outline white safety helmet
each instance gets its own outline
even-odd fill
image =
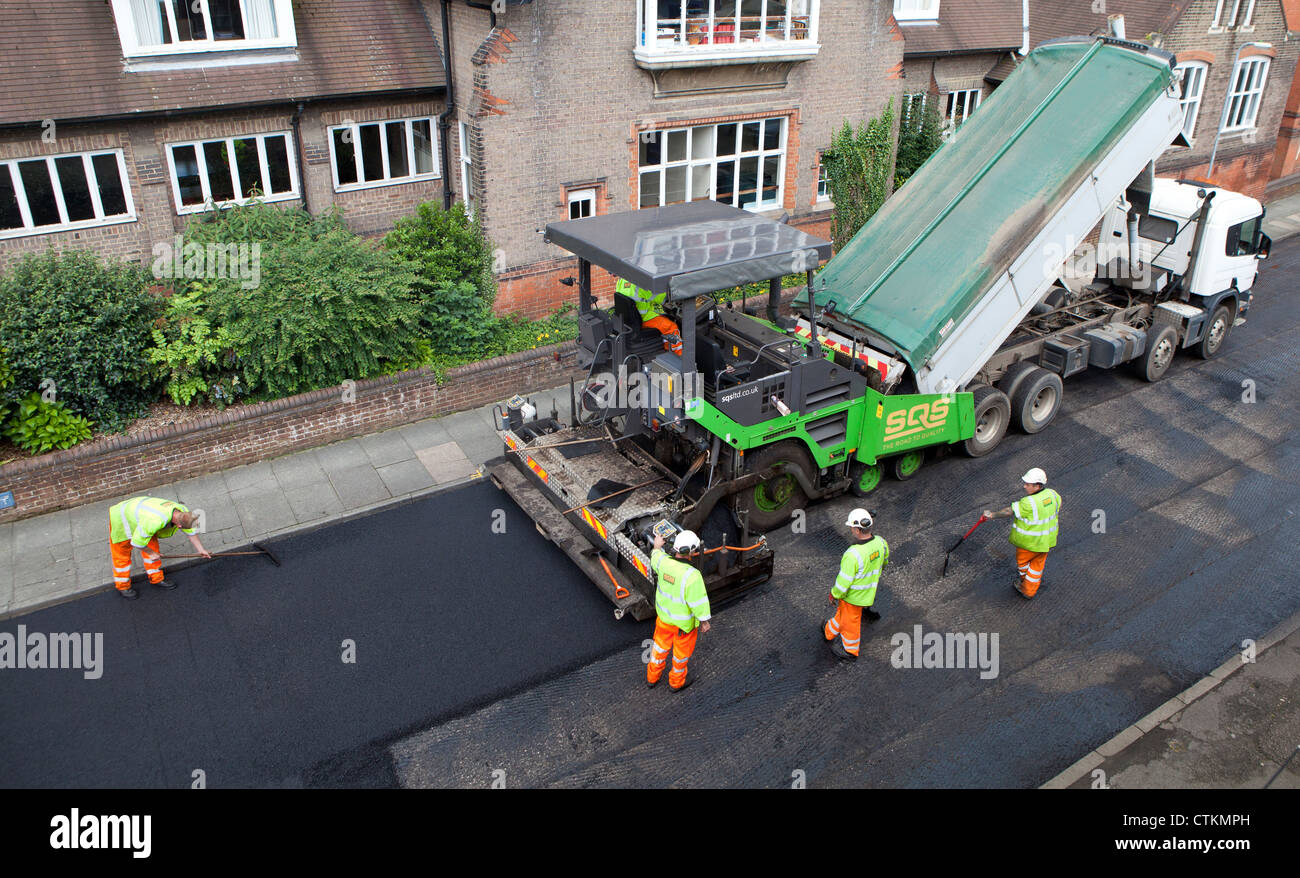
[[[871,515],[866,509],[860,508],[856,508],[849,513],[847,521],[845,522],[846,526],[855,527],[865,530],[870,529],[873,525],[873,520]]]
[[[1046,485],[1047,479],[1045,472],[1040,468],[1035,467],[1026,472],[1022,479],[1023,483],[1030,484]]]
[[[692,552],[700,548],[701,542],[699,538],[693,531],[687,530],[683,530],[676,535],[673,545],[674,552],[679,553],[685,553]]]

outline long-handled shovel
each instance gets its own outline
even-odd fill
[[[214,557],[253,555],[263,554],[277,567],[282,566],[278,558],[268,549],[258,543],[251,543],[256,551],[239,551],[217,552],[209,553]],[[163,559],[184,558],[199,558],[204,556],[196,553],[176,554],[160,555]]]
[[[946,555],[941,575],[941,578],[945,577],[948,567],[951,554],[984,522],[989,519],[982,514],[980,517],[970,529],[949,549]]]

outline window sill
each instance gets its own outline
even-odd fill
[[[180,70],[196,70],[220,67],[246,66],[250,65],[294,62],[300,60],[296,47],[290,47],[169,52],[129,57],[125,63],[125,71],[129,73],[144,73]]]
[[[53,226],[42,226],[29,229],[16,229],[0,230],[0,240],[12,239],[42,235],[84,230],[128,223],[137,221],[137,215],[129,214],[102,220],[88,220]]]
[[[269,196],[260,196],[256,199],[249,198],[218,202],[207,202],[201,205],[184,205],[177,209],[177,215],[186,215],[206,212],[215,208],[217,209],[246,204],[256,201],[270,203],[299,200],[301,196],[297,191]]]
[[[655,70],[806,61],[814,59],[820,50],[820,44],[801,45],[785,43],[777,45],[765,45],[754,43],[742,43],[732,47],[689,46],[677,48],[637,47],[634,51],[634,58],[638,67],[649,70]]]
[[[344,193],[374,189],[412,183],[436,181],[441,179],[441,175],[436,172],[385,180],[370,181],[363,183],[355,183],[336,185],[333,190],[337,193]]]

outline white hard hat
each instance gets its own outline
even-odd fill
[[[866,509],[860,508],[856,508],[849,513],[847,521],[845,522],[846,526],[868,529],[872,527],[873,523],[872,517]]]
[[[674,551],[678,553],[690,552],[696,550],[701,546],[701,542],[699,538],[693,531],[687,530],[683,530],[676,535],[673,546]]]
[[[1031,468],[1023,477],[1022,481],[1027,484],[1032,484],[1045,485],[1047,481],[1046,473],[1040,468]]]

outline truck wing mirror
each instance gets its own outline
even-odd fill
[[[1256,258],[1262,260],[1267,259],[1271,248],[1271,239],[1268,235],[1261,233],[1258,247],[1256,249]]]

